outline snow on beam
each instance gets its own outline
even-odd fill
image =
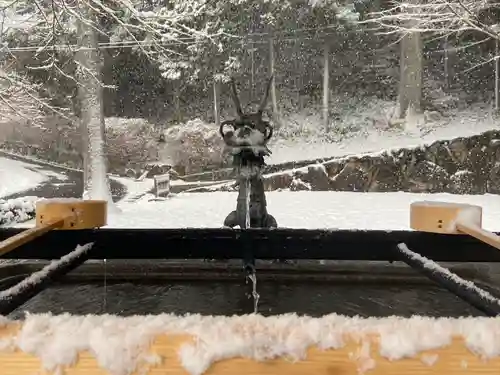
[[[94,243],[89,243],[82,246],[78,245],[75,249],[59,259],[53,261],[38,271],[33,273],[15,285],[7,289],[0,291],[0,314],[7,315],[35,296],[49,286],[51,282],[65,275],[76,268],[87,260],[89,256],[89,252]]]
[[[419,271],[466,302],[475,307],[488,316],[500,316],[500,300],[492,295],[488,292],[478,287],[472,282],[461,278],[447,269],[441,266],[437,263],[412,251],[403,243],[398,245],[402,261],[403,261],[411,267]]]
[[[61,374],[73,375],[80,374],[119,375],[142,374],[198,375],[273,374],[301,375],[309,373],[317,375],[350,374],[398,375],[411,374],[498,374],[500,370],[500,321],[493,318],[462,318],[458,319],[417,317],[407,318],[353,318],[331,315],[320,318],[302,317],[292,314],[269,317],[254,315],[223,317],[193,315],[181,316],[170,315],[119,317],[104,315],[79,316],[42,314],[28,315],[24,321],[3,321],[0,330],[0,365],[4,375]]]

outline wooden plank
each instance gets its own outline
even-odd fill
[[[294,360],[277,355],[277,359],[259,361],[249,358],[238,357],[236,353],[229,353],[226,358],[215,358],[205,371],[203,367],[204,353],[210,352],[210,344],[186,334],[162,334],[152,338],[151,345],[134,346],[132,351],[123,350],[103,354],[113,342],[123,348],[127,347],[125,331],[123,320],[121,330],[118,325],[93,327],[88,340],[93,349],[77,351],[77,360],[70,365],[62,367],[64,375],[124,375],[122,363],[130,363],[126,370],[136,375],[236,375],[302,375],[306,374],[323,375],[357,375],[361,374],[376,375],[419,375],[498,374],[500,370],[500,357],[484,359],[467,348],[462,337],[454,336],[450,342],[443,341],[443,345],[436,345],[436,349],[418,351],[413,355],[400,359],[389,359],[380,355],[379,343],[384,338],[373,333],[365,335],[358,330],[362,325],[354,323],[354,318],[347,318],[346,327],[352,322],[351,331],[344,331],[344,343],[337,349],[322,350],[316,347],[309,347],[301,358]],[[1,348],[0,353],[1,375],[41,375],[54,374],[54,371],[41,371],[42,361],[36,356],[23,351],[19,347],[9,352],[7,343],[25,339],[26,332],[33,332],[33,324],[22,333],[22,322],[8,324],[0,329]],[[68,348],[61,342],[61,330],[50,323],[36,327],[44,331],[32,341],[23,341],[30,350],[54,354],[47,358],[56,362],[71,359],[71,355],[67,355],[76,344],[69,339]],[[392,344],[396,349],[415,344],[432,324],[408,319],[400,319],[394,327],[402,327],[406,324],[415,325],[406,343],[403,336],[395,337]],[[285,338],[271,333],[268,344],[272,346],[274,340],[282,341],[280,349],[284,350],[287,344],[292,347],[302,339],[307,339],[307,335],[297,327],[290,327],[284,330]],[[269,327],[266,323],[259,325],[250,325],[241,320],[235,334],[240,337],[258,335],[262,343],[262,336]],[[232,337],[217,337],[217,345],[232,347],[243,345]],[[135,326],[130,325],[130,329],[140,333],[140,318],[136,318]],[[107,329],[111,334],[108,342],[107,336],[99,333],[99,329]],[[118,362],[114,366],[110,362],[98,364],[97,358]],[[194,349],[181,357],[187,343]],[[142,361],[130,359],[135,355],[147,359]],[[498,348],[499,338],[490,343]],[[421,335],[414,333],[417,326],[421,328]],[[484,320],[480,323],[478,329],[485,329]],[[263,346],[254,348],[269,353]],[[248,350],[247,355],[253,355],[253,350]],[[483,341],[483,351],[488,344]],[[395,336],[393,331],[384,333]],[[162,359],[153,363],[152,358]],[[63,318],[58,321],[68,324]],[[129,342],[134,334],[130,332]],[[499,328],[491,319],[490,323]],[[224,318],[229,321],[236,318]],[[282,332],[283,326],[277,330]],[[56,320],[57,316],[49,318]]]

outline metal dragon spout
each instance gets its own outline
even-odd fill
[[[227,216],[224,222],[224,226],[232,228],[238,226],[242,229],[257,228],[270,228],[277,227],[277,223],[274,217],[267,212],[267,205],[262,177],[262,169],[265,164],[264,158],[272,153],[266,145],[273,135],[273,130],[269,122],[263,119],[263,112],[266,106],[273,77],[272,75],[268,81],[264,97],[256,113],[243,114],[234,79],[230,81],[232,95],[237,115],[235,119],[223,122],[220,127],[220,133],[227,147],[233,156],[233,165],[237,175],[238,193],[236,209]],[[244,240],[243,266],[247,283],[249,287],[247,296],[253,299],[253,310],[256,314],[259,297],[256,289],[257,283],[257,278],[252,245],[250,240]],[[240,235],[245,236],[246,232]]]
[[[272,153],[266,145],[272,136],[273,132],[271,124],[263,119],[263,112],[266,106],[273,77],[272,75],[267,84],[265,94],[257,112],[245,114],[242,110],[234,78],[230,80],[232,96],[237,115],[234,120],[223,121],[220,127],[220,133],[227,147],[233,156],[233,165],[236,171],[239,190],[238,195],[236,209],[227,216],[224,222],[224,226],[232,228],[238,226],[242,229],[255,228],[270,228],[277,227],[277,223],[274,217],[267,212],[267,205],[262,177],[262,169],[265,164],[264,158]]]

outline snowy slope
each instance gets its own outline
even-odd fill
[[[348,155],[375,152],[397,148],[415,147],[424,144],[429,144],[436,141],[476,135],[489,130],[499,129],[499,121],[493,117],[489,108],[484,105],[473,105],[464,110],[455,110],[450,116],[434,122],[430,122],[420,127],[409,131],[396,127],[363,126],[357,131],[345,130],[347,121],[356,125],[375,119],[379,116],[371,112],[378,108],[367,108],[368,113],[364,113],[362,109],[357,109],[357,116],[352,115],[333,125],[333,129],[326,131],[317,120],[312,122],[306,118],[298,118],[295,125],[288,124],[292,129],[279,129],[270,144],[272,155],[265,161],[269,164],[276,164],[300,160],[310,160],[322,158],[331,158]],[[291,133],[285,139],[282,132]]]
[[[444,194],[377,193],[327,192],[271,192],[267,194],[269,212],[274,215],[281,227],[302,228],[327,228],[383,230],[409,229],[409,206],[411,202],[419,200],[441,200],[483,205],[483,226],[492,230],[500,229],[500,200],[494,195],[473,196]],[[182,194],[162,202],[138,202],[134,204],[120,204],[123,214],[111,217],[109,223],[111,227],[173,228],[180,227],[221,227],[226,215],[236,207],[236,193],[214,192],[216,193]]]
[[[34,188],[45,182],[49,181],[51,177],[56,177],[62,181],[68,178],[65,176],[45,169],[39,166],[18,161],[2,157],[0,157],[0,198]]]

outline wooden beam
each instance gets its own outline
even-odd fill
[[[183,345],[201,343],[201,348],[210,351],[212,345],[201,338],[185,334],[160,334],[139,348],[131,344],[132,350],[119,350],[111,354],[116,361],[123,361],[133,353],[149,360],[150,365],[144,366],[144,362],[133,370],[133,375],[194,375],[202,373],[208,375],[302,375],[306,374],[323,375],[351,375],[367,374],[371,375],[472,374],[500,374],[500,357],[494,357],[487,360],[471,352],[466,346],[463,338],[456,336],[438,349],[421,351],[409,358],[390,360],[381,356],[379,342],[385,338],[373,333],[367,335],[353,330],[344,334],[344,342],[339,349],[321,350],[316,347],[310,347],[302,358],[295,361],[283,358],[263,361],[244,358],[232,358],[236,353],[227,354],[228,359],[222,359],[211,364],[206,371],[196,365],[197,360],[208,357],[193,351],[186,354],[183,359],[191,364],[182,363],[180,355]],[[41,371],[42,363],[35,355],[24,352],[21,348],[59,353],[56,360],[69,357],[62,352],[75,347],[69,331],[69,346],[63,345],[64,337],[61,333],[62,326],[71,327],[70,319],[54,317],[41,318],[42,322],[36,322],[36,317],[24,327],[22,322],[9,323],[0,329],[0,366],[2,375],[43,375],[54,374],[77,375],[124,375],[117,366],[115,371],[110,371],[99,365],[96,358],[110,347],[111,341],[119,345],[131,340],[132,331],[137,332],[141,330],[141,318],[146,321],[148,317],[135,317],[125,337],[116,336],[117,331],[124,330],[126,318],[121,318],[120,323],[103,324],[104,320],[98,317],[99,326],[90,328],[98,333],[111,327],[110,343],[107,335],[88,334],[92,339],[94,355],[87,351],[80,351],[76,363],[62,368],[62,372]],[[402,318],[394,321],[393,325],[385,325],[388,334],[395,335],[390,327],[406,329],[414,323],[407,341],[396,340],[392,342],[395,349],[404,348],[410,343],[425,342],[426,329],[436,322],[430,319],[428,327],[421,321]],[[237,322],[231,322],[234,318],[227,317],[227,322],[218,320],[221,330],[231,324],[237,335],[244,335],[252,332],[262,340],[267,334],[266,329],[274,330],[275,318],[255,318],[260,324],[247,324],[252,318],[242,318]],[[227,344],[226,348],[238,347],[239,343],[230,337],[216,339],[217,346]],[[478,329],[485,329],[485,324],[493,325],[492,331],[499,326],[494,319],[477,319]],[[295,323],[286,328],[275,328],[281,333],[294,331],[294,339],[306,338],[307,334],[297,335]],[[359,318],[345,318],[344,327],[362,327]],[[269,344],[272,349],[273,338],[286,341],[286,337],[269,334]],[[26,340],[28,332],[35,333],[35,340]],[[500,339],[493,339],[498,342],[483,343],[498,347]],[[8,342],[18,347],[8,351]],[[294,345],[293,341],[288,340],[284,345]],[[162,359],[151,366],[154,358]],[[462,322],[463,327],[475,322]],[[84,317],[74,317],[82,322]],[[73,335],[79,335],[76,328]],[[269,353],[269,347],[262,352]],[[250,349],[247,354],[255,353]],[[202,369],[196,373],[195,368]]]
[[[395,261],[399,260],[395,248],[400,243],[404,243],[411,249],[424,256],[439,262],[500,262],[500,251],[469,236],[436,234],[417,231],[355,230],[293,229],[289,228],[265,229],[250,229],[242,236],[242,231],[235,229],[203,228],[148,229],[127,228],[123,229],[106,227],[96,230],[52,231],[2,256],[3,259],[56,259],[62,257],[77,244],[95,242],[89,259],[229,259],[241,259],[243,252],[241,251],[244,241],[252,241],[254,259],[298,259]],[[0,241],[25,230],[25,228],[0,228]]]

